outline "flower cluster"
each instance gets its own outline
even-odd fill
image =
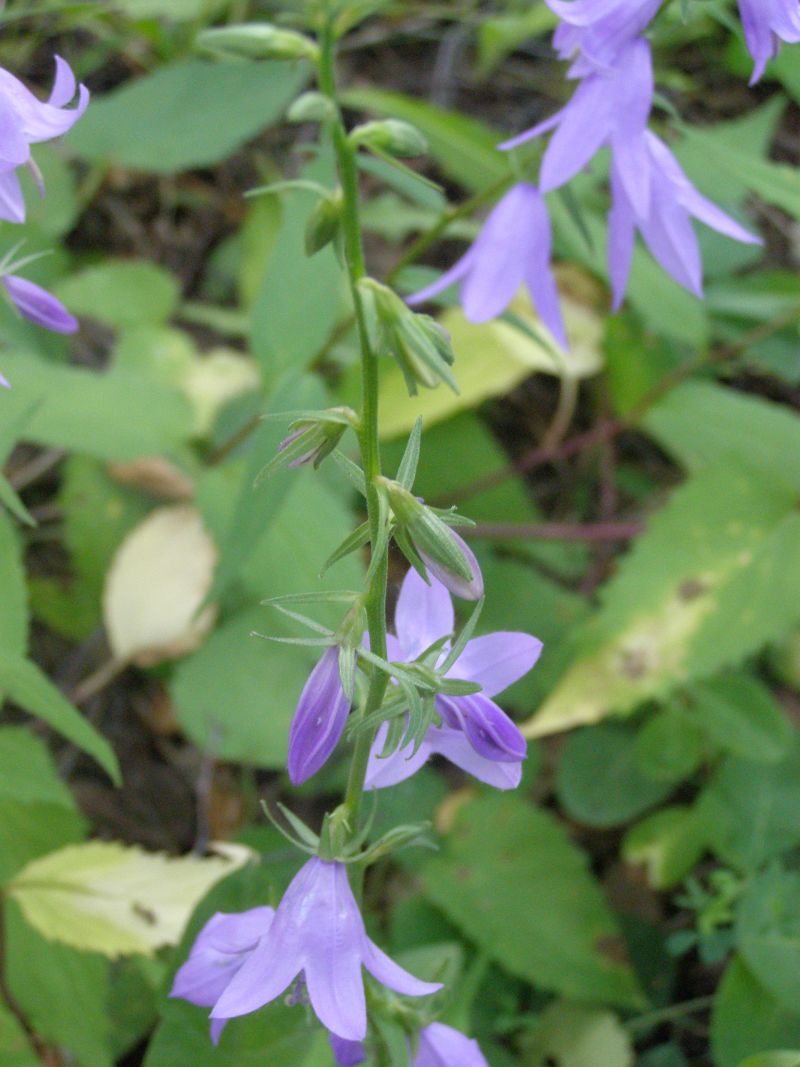
[[[44,190],[41,176],[31,156],[31,145],[50,140],[67,132],[84,112],[88,104],[90,94],[84,85],[78,86],[72,70],[62,58],[57,56],[55,80],[49,99],[41,103],[10,71],[0,68],[0,219],[15,223],[25,222],[26,208],[18,171],[23,165],[31,171],[39,187]],[[70,334],[77,329],[77,321],[55,297],[37,285],[14,274],[12,264],[5,261],[0,269],[0,277],[6,294],[23,317],[50,330]],[[76,107],[66,107],[77,95]],[[0,375],[0,384],[9,385]]]
[[[526,282],[541,320],[563,347],[567,342],[550,265],[551,228],[543,195],[560,188],[577,175],[602,147],[610,150],[610,183],[612,203],[608,219],[608,262],[615,310],[622,304],[627,286],[637,229],[660,267],[696,296],[702,297],[702,263],[693,218],[735,240],[756,245],[761,242],[692,186],[669,147],[647,128],[655,97],[651,46],[644,33],[661,6],[661,0],[545,0],[561,20],[552,40],[559,57],[570,62],[568,77],[578,83],[568,104],[554,115],[498,146],[507,151],[552,132],[542,159],[538,188],[524,181],[515,185],[490,213],[478,237],[467,253],[432,285],[412,295],[409,302],[418,303],[461,281],[460,298],[467,318],[480,323],[503,312],[522,282]],[[781,41],[800,42],[800,6],[796,0],[739,0],[746,41],[755,61],[752,81],[757,81]]]

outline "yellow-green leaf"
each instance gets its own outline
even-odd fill
[[[111,957],[132,953],[152,954],[158,947],[177,943],[196,904],[217,882],[244,865],[253,854],[247,847],[218,843],[213,846],[215,854],[208,857],[187,856],[175,858],[116,843],[95,841],[84,844],[71,845],[30,862],[7,887],[7,892],[18,902],[28,922],[45,936],[83,950],[99,952]]]
[[[533,1067],[545,1067],[556,1063],[561,1067],[630,1067],[634,1061],[634,1052],[630,1038],[616,1015],[609,1011],[559,1000],[548,1006],[538,1018],[530,1039],[531,1058],[526,1061]]]

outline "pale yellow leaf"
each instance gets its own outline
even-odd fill
[[[183,655],[200,644],[213,625],[215,610],[209,607],[198,615],[198,610],[211,586],[218,551],[203,525],[199,510],[187,504],[156,509],[126,537],[116,553],[106,578],[103,600],[104,619],[112,651],[116,659],[146,666]]]
[[[402,374],[396,365],[388,366],[382,375],[380,392],[381,434],[387,440],[409,431],[420,415],[428,427],[461,411],[473,408],[488,398],[505,395],[533,373],[540,372],[559,377],[578,379],[596,374],[602,365],[601,347],[602,321],[588,305],[561,293],[562,310],[571,344],[571,351],[561,349],[533,311],[526,290],[520,290],[509,309],[528,330],[543,337],[543,342],[507,321],[496,319],[484,324],[473,324],[466,319],[460,308],[447,309],[438,319],[450,334],[456,358],[453,370],[460,390],[458,396],[443,384],[432,390],[421,388],[417,396],[409,397]]]
[[[530,1036],[529,1045],[530,1057],[525,1060],[533,1067],[545,1067],[556,1063],[561,1067],[633,1067],[634,1053],[630,1038],[615,1014],[609,1011],[566,1001],[556,1001],[548,1006],[540,1015]]]
[[[260,375],[255,362],[230,349],[216,348],[204,356],[194,358],[184,371],[180,384],[190,401],[194,412],[193,429],[194,436],[203,437],[212,429],[218,412],[227,402],[244,393],[259,389]]]
[[[208,857],[187,856],[174,858],[117,843],[95,841],[66,847],[35,860],[18,873],[6,890],[20,906],[28,922],[44,936],[86,951],[95,951],[111,957],[133,953],[151,954],[162,945],[177,943],[195,906],[218,881],[242,867],[254,854],[244,846],[221,843],[211,845],[215,854]]]

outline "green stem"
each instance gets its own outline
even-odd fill
[[[366,274],[359,214],[358,179],[355,151],[350,143],[339,111],[334,66],[336,41],[330,17],[320,38],[319,87],[336,107],[335,117],[331,122],[331,132],[342,190],[342,225],[345,261],[353,304],[361,355],[362,408],[359,441],[367,491],[367,508],[372,546],[377,544],[380,518],[376,481],[381,472],[378,426],[378,361],[370,342],[364,306],[358,283]],[[371,651],[386,658],[386,594],[389,564],[385,558],[376,569],[365,597]],[[358,734],[351,765],[345,799],[352,835],[357,834],[367,766],[373,735],[365,731]],[[361,713],[364,717],[378,708],[383,701],[388,680],[382,672],[372,671],[366,703]]]

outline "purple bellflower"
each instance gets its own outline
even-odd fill
[[[412,295],[407,302],[413,306],[438,294],[456,282],[461,282],[460,299],[467,319],[476,323],[485,322],[497,316],[508,306],[522,283],[526,283],[539,316],[562,347],[568,346],[554,278],[549,264],[552,240],[550,222],[545,203],[538,189],[529,183],[518,183],[507,192],[490,213],[477,239],[463,257],[434,283]]]
[[[60,301],[46,290],[31,281],[13,274],[5,274],[0,279],[9,297],[21,315],[30,321],[49,330],[66,334],[74,333],[78,328],[78,321],[64,306]]]
[[[342,685],[339,672],[339,646],[328,647],[312,671],[302,691],[290,726],[288,752],[288,774],[293,785],[300,785],[312,776],[322,767],[336,747],[345,727],[351,702]]]
[[[583,76],[593,69],[606,70],[614,66],[622,49],[642,34],[653,18],[661,4],[661,0],[565,0],[544,0],[562,21],[553,36],[553,44],[562,59],[576,58],[571,71],[572,76]]]
[[[366,1004],[361,968],[363,964],[375,979],[402,995],[419,996],[430,994],[441,988],[440,984],[421,981],[402,969],[368,938],[343,865],[313,857],[302,867],[289,886],[268,929],[227,984],[213,1008],[211,1017],[218,1022],[253,1012],[283,993],[302,972],[310,1001],[321,1023],[341,1039],[358,1043],[365,1037],[367,1024]]]
[[[48,102],[40,102],[10,71],[0,68],[0,218],[21,224],[25,218],[25,205],[16,167],[29,164],[38,178],[38,173],[31,161],[30,144],[49,140],[67,132],[84,112],[89,102],[89,93],[84,85],[77,86],[73,71],[62,58],[57,56],[55,81]],[[78,90],[78,102],[74,108],[66,109]]]
[[[197,1006],[210,1008],[214,1005],[271,925],[275,914],[274,908],[263,906],[240,913],[215,913],[198,934],[187,960],[176,973],[170,996],[184,999]],[[211,1039],[216,1045],[226,1022],[223,1018],[211,1021]]]
[[[564,185],[583,169],[602,146],[610,146],[628,197],[642,215],[648,211],[650,192],[650,171],[646,164],[645,151],[642,139],[652,107],[654,84],[650,44],[643,39],[636,39],[627,44],[617,57],[618,66],[608,70],[593,70],[584,77],[567,105],[554,115],[521,134],[500,144],[501,149],[510,150],[555,128],[555,132],[541,160],[540,187],[546,193]]]
[[[489,1067],[487,1062],[481,1051],[477,1041],[468,1038],[457,1030],[444,1024],[436,1022],[422,1028],[418,1051],[412,1067],[468,1067]]]
[[[366,780],[367,789],[375,789],[393,785],[409,777],[434,754],[439,754],[480,780],[500,789],[512,789],[520,783],[522,761],[526,758],[526,742],[516,725],[490,698],[506,688],[530,670],[540,655],[542,643],[532,636],[516,632],[498,632],[471,639],[448,672],[447,677],[476,682],[482,686],[482,692],[464,696],[436,695],[436,709],[442,720],[441,726],[431,726],[417,751],[413,754],[413,745],[398,750],[386,758],[380,756],[389,726],[383,724],[372,748]],[[453,633],[454,617],[452,602],[446,589],[434,580],[429,587],[412,568],[406,575],[398,599],[395,616],[396,637],[389,639],[389,656],[397,661],[409,662],[418,658],[435,642]]]
[[[365,1061],[366,1055],[363,1044],[358,1041],[351,1041],[341,1038],[329,1031],[328,1038],[338,1067],[355,1067]]]
[[[698,242],[690,218],[695,217],[717,231],[743,243],[760,244],[760,238],[751,234],[717,206],[701,195],[689,180],[668,147],[648,130],[642,137],[652,193],[647,211],[641,213],[628,195],[629,183],[625,181],[618,161],[613,159],[611,171],[612,206],[609,216],[609,265],[615,309],[621,304],[630,270],[636,228],[638,227],[654,258],[678,283],[702,298],[702,261]]]
[[[762,76],[769,60],[777,54],[780,40],[791,44],[800,42],[800,3],[796,0],[739,0],[739,7],[747,46],[754,60],[754,69],[750,81],[751,85],[757,82]]]

